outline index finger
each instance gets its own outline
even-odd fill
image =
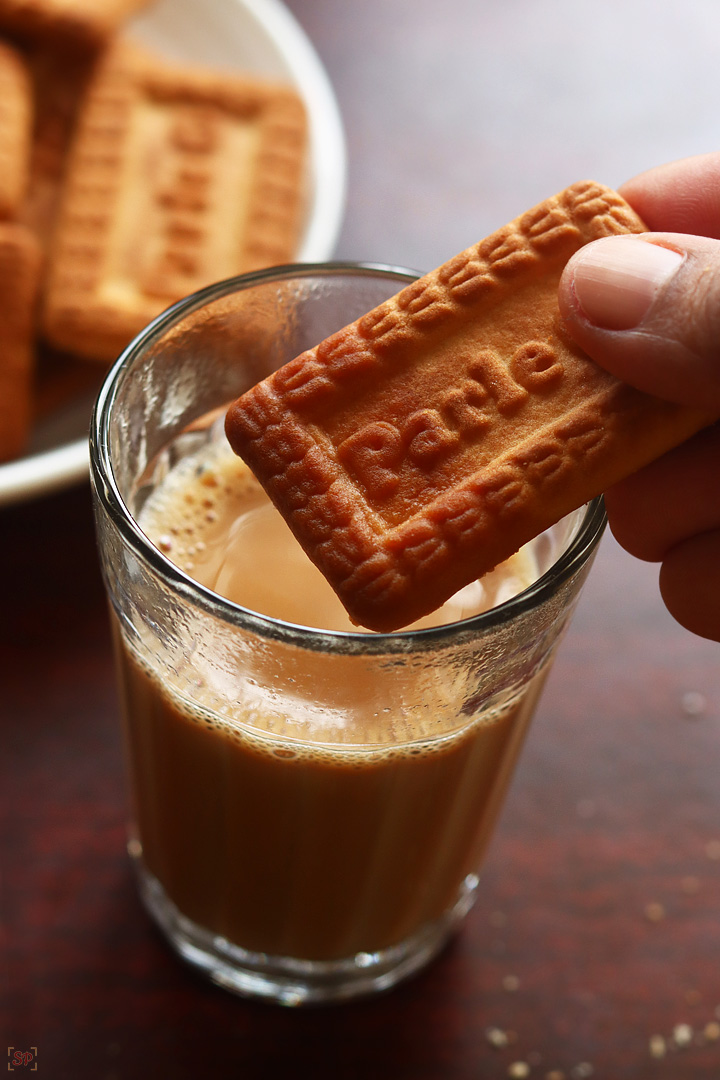
[[[618,190],[640,216],[650,231],[685,233],[720,239],[720,152],[713,152],[672,162],[642,173],[622,185]]]

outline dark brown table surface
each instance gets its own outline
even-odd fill
[[[634,562],[607,537],[545,693],[482,878],[481,898],[455,942],[422,975],[382,998],[338,1008],[293,1011],[242,1001],[202,981],[172,956],[138,904],[124,845],[126,803],[111,655],[87,485],[0,512],[3,860],[7,1045],[37,1049],[37,1075],[74,1080],[215,1077],[417,1078],[459,1080],[521,1076],[577,1078],[719,1080],[720,1066],[720,646],[694,638],[671,622],[656,593],[656,568]],[[346,127],[350,164],[347,217],[336,255],[429,269],[567,183],[587,176],[612,184],[661,161],[717,148],[720,138],[720,5],[692,0],[670,6],[627,0],[588,6],[564,0],[354,0],[290,0],[288,4],[315,43],[336,88]]]

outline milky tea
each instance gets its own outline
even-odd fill
[[[479,862],[525,730],[543,672],[515,699],[488,713],[468,718],[459,731],[436,738],[433,700],[442,698],[441,673],[423,672],[426,687],[421,710],[397,714],[377,692],[369,666],[347,671],[324,693],[321,711],[311,696],[325,676],[313,653],[304,659],[303,686],[285,700],[280,717],[275,708],[264,713],[261,695],[238,700],[232,715],[217,715],[210,668],[199,684],[193,657],[176,670],[172,693],[162,672],[152,672],[125,646],[120,653],[133,768],[138,836],[145,865],[183,915],[251,951],[325,961],[388,949],[443,916],[454,904]],[[234,602],[275,618],[333,631],[356,631],[326,580],[311,563],[264,492],[216,428],[216,438],[178,462],[147,499],[138,524],[159,549],[197,581]],[[470,617],[526,588],[538,574],[532,551],[525,549],[485,580],[467,587],[419,627]],[[348,724],[352,715],[351,738],[334,746]],[[392,731],[400,723],[402,745],[397,746]],[[307,721],[311,742],[301,734]]]

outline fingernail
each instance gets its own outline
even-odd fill
[[[603,238],[582,249],[573,259],[573,286],[575,297],[586,318],[597,327],[612,330],[625,330],[633,328],[641,323],[661,289],[675,273],[684,259],[684,254],[638,238],[625,236]]]

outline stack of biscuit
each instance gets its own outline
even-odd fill
[[[33,422],[84,387],[96,385],[107,367],[142,327],[173,302],[215,280],[295,259],[302,224],[307,133],[303,104],[294,89],[251,76],[228,75],[169,62],[134,43],[125,24],[148,0],[0,0],[0,462],[23,454]]]

